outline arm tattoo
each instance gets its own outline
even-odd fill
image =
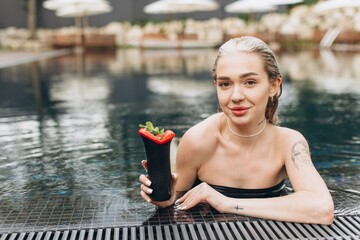
[[[292,147],[291,154],[294,165],[296,169],[299,169],[299,164],[306,164],[311,163],[310,158],[310,152],[307,143],[304,141],[297,141]]]
[[[238,211],[241,210],[244,210],[244,208],[240,207],[238,205],[234,208]]]

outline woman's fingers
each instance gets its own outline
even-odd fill
[[[140,187],[141,190],[148,194],[150,194],[154,191],[152,189],[148,187],[143,184],[141,184]]]
[[[150,203],[152,202],[151,198],[142,190],[141,189],[140,194],[144,200]]]
[[[142,166],[147,173],[148,169],[147,160],[142,160],[141,163]]]
[[[151,186],[151,182],[148,178],[148,177],[143,174],[142,173],[139,177],[140,182],[149,187]]]
[[[161,208],[163,208],[171,205],[172,203],[173,205],[173,198],[170,199],[166,201],[160,202],[153,201],[150,196],[150,195],[153,191],[153,189],[151,187],[151,182],[147,175],[143,174],[142,173],[139,177],[140,185],[140,190],[141,188],[140,194],[144,200],[157,206]],[[141,163],[142,166],[145,170],[147,173],[147,166],[148,168],[147,161],[148,160],[142,160]],[[172,176],[173,186],[174,186],[177,180],[177,174],[172,174]],[[175,193],[175,189],[173,188],[172,196],[174,196],[173,194]]]
[[[200,202],[199,197],[196,192],[197,192],[196,188],[193,189],[189,191],[183,196],[176,201],[175,204],[176,209],[182,210],[186,210],[191,208],[193,207]]]
[[[145,199],[148,203],[152,202],[151,199],[148,194],[150,194],[154,191],[149,187],[151,184],[151,183],[149,179],[143,174],[141,174],[139,178],[140,182],[141,182],[140,189],[141,189],[140,193],[144,200]]]
[[[199,185],[188,191],[185,195],[178,199],[175,203],[176,209],[185,210],[189,209],[193,207],[202,202],[206,202],[211,193],[211,188],[205,183],[203,183]]]
[[[178,178],[178,174],[176,173],[172,173],[171,176],[172,176],[172,180],[176,182]]]
[[[191,190],[187,191],[184,195],[175,201],[175,204],[178,205],[179,205],[184,202],[189,195],[190,195],[193,190],[192,188]]]

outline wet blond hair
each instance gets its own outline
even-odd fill
[[[223,56],[224,56],[239,52],[254,53],[258,54],[261,58],[263,62],[264,69],[267,74],[270,84],[274,83],[277,78],[281,76],[276,58],[274,53],[270,47],[263,41],[257,38],[249,36],[243,36],[245,37],[234,38],[229,40],[222,45],[219,49],[217,57],[216,57],[213,69],[213,78],[216,82],[217,78],[217,74],[216,72],[218,60]],[[282,92],[282,83],[279,90],[273,97],[269,97],[268,100],[265,112],[265,116],[268,121],[273,124],[278,124],[277,110],[279,102],[279,98]]]

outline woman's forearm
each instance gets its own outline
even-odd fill
[[[288,195],[274,198],[254,199],[239,199],[231,198],[219,207],[220,212],[234,213],[242,215],[274,220],[296,222],[322,224],[330,224],[333,222],[334,212],[332,200],[325,197],[322,197],[313,193],[303,191],[305,192],[298,192]]]

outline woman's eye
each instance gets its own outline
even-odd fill
[[[246,85],[250,86],[255,85],[256,81],[254,80],[248,80],[245,82],[245,86]]]
[[[230,85],[231,84],[227,82],[224,82],[217,84],[221,87],[229,87]]]

